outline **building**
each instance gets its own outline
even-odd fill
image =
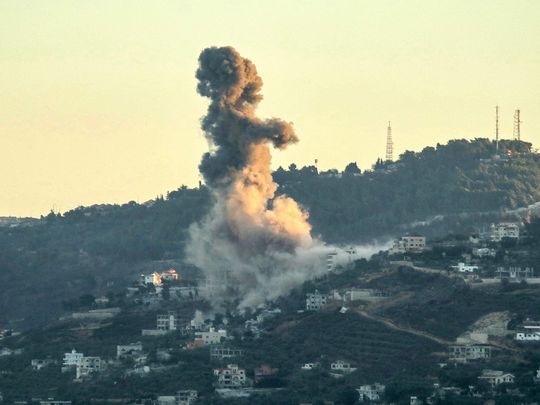
[[[176,393],[176,405],[192,405],[197,400],[198,396],[198,392],[195,390],[181,390]]]
[[[215,330],[215,328],[211,328],[207,331],[195,332],[195,341],[202,341],[206,345],[214,345],[220,343],[227,338],[227,332],[223,329]]]
[[[76,367],[80,362],[80,360],[84,357],[83,353],[79,353],[74,349],[69,353],[65,353],[64,355],[62,367],[63,369],[67,368]]]
[[[49,400],[40,400],[39,403],[41,405],[71,405],[72,403],[72,401],[57,400],[51,399],[47,399]]]
[[[161,281],[169,281],[169,282],[173,281],[177,281],[179,280],[179,276],[176,271],[175,269],[170,269],[166,271],[159,274]]]
[[[157,403],[157,405],[176,405],[176,398],[177,397],[169,395],[165,396],[160,395],[162,396],[158,396],[156,401]]]
[[[520,327],[518,331],[515,336],[515,340],[522,341],[540,341],[540,322],[527,319]]]
[[[356,249],[352,246],[343,249],[339,249],[328,253],[326,257],[327,271],[331,272],[336,270],[338,266],[348,266],[360,257]]]
[[[486,257],[495,257],[496,255],[496,250],[491,248],[473,248],[472,252],[474,256],[481,257],[479,258]]]
[[[235,349],[221,346],[213,346],[210,350],[210,358],[213,360],[221,360],[235,358],[243,355],[243,350],[239,349]]]
[[[180,329],[180,322],[176,312],[170,311],[166,314],[161,314],[157,316],[157,330],[166,331],[174,331]]]
[[[424,251],[426,246],[426,240],[425,236],[415,235],[406,235],[394,241],[393,245],[390,249],[388,253],[391,255],[397,254],[414,253],[420,253]]]
[[[132,343],[125,345],[117,345],[117,358],[119,358],[123,356],[130,355],[139,354],[143,350],[141,341],[136,343]]]
[[[488,369],[482,371],[482,374],[477,379],[481,381],[485,381],[493,387],[505,383],[510,383],[508,384],[514,383],[515,377],[513,374],[497,370],[486,370]]]
[[[359,394],[359,401],[362,402],[372,401],[374,402],[380,400],[385,391],[385,386],[378,383],[373,384],[360,386],[357,390]]]
[[[497,277],[501,280],[505,279],[511,282],[516,282],[525,281],[530,278],[534,277],[534,269],[531,267],[527,267],[523,268],[519,267],[507,267],[509,268],[502,267],[498,267],[496,271]]]
[[[104,363],[100,357],[92,357],[82,357],[76,367],[76,379],[79,380],[83,378],[88,376],[93,373],[102,371],[104,367]]]
[[[279,369],[275,368],[272,368],[271,366],[264,364],[263,364],[258,367],[254,369],[254,374],[255,382],[259,382],[260,381],[274,376],[278,373]]]
[[[352,367],[351,367],[350,363],[345,362],[341,360],[337,360],[330,365],[331,370],[335,372],[346,373],[350,373],[356,370],[356,368]]]
[[[57,361],[53,359],[48,358],[46,359],[32,359],[31,362],[31,366],[34,371],[38,371],[45,367],[49,366],[50,365],[57,364]]]
[[[319,367],[319,363],[318,362],[315,362],[311,363],[306,363],[303,365],[301,367],[302,370],[312,370],[317,367]]]
[[[477,344],[457,344],[449,346],[449,360],[459,363],[466,363],[472,361],[483,360],[491,358],[492,351],[491,346],[487,345]]]
[[[451,266],[451,268],[458,271],[458,272],[465,273],[471,273],[475,272],[479,270],[479,267],[475,265],[468,265],[462,262],[460,262],[455,266]]]
[[[240,368],[235,364],[229,364],[226,368],[214,369],[214,374],[217,378],[217,387],[222,388],[240,388],[245,386],[247,381],[246,378],[245,370]]]
[[[344,293],[344,299],[347,301],[365,300],[366,301],[376,301],[388,298],[391,294],[388,292],[383,290],[373,289],[365,289],[353,288]]]
[[[492,224],[490,228],[490,239],[495,242],[500,242],[504,238],[518,239],[520,235],[520,231],[519,224],[517,223],[504,222],[497,224]]]
[[[314,293],[306,294],[306,310],[313,311],[317,311],[319,310],[326,305],[327,299],[327,295],[323,294],[320,294],[318,290],[317,289]]]
[[[150,274],[141,274],[140,279],[141,285],[145,286],[151,284],[155,286],[158,286],[162,284],[161,275],[156,272],[154,272]]]

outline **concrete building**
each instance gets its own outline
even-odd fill
[[[276,375],[280,369],[274,368],[270,366],[265,364],[263,364],[258,367],[254,369],[254,374],[255,382],[258,382]]]
[[[195,334],[195,341],[202,341],[206,345],[212,345],[219,344],[227,338],[227,331],[223,329],[216,330],[215,328],[211,328],[207,331],[197,332]]]
[[[487,369],[482,371],[482,374],[477,378],[481,381],[485,381],[493,387],[504,383],[508,383],[510,384],[514,382],[515,378],[513,374],[497,370],[489,370]]]
[[[53,359],[48,358],[46,359],[32,359],[31,362],[31,366],[34,371],[38,371],[47,366],[57,364],[57,361]]]
[[[465,263],[461,262],[460,261],[457,265],[453,266],[451,266],[451,268],[458,271],[458,272],[465,273],[470,273],[477,272],[479,269],[479,267],[475,265],[469,265]]]
[[[502,267],[498,267],[496,271],[497,278],[501,280],[505,279],[511,282],[516,282],[525,281],[530,278],[534,277],[534,269],[531,267],[523,267],[525,268],[517,267],[507,267],[509,268]]]
[[[117,358],[119,358],[123,356],[130,355],[138,354],[143,351],[142,343],[140,342],[135,342],[137,343],[132,343],[125,345],[117,345]]]
[[[76,367],[84,356],[83,353],[76,352],[75,348],[69,353],[65,353],[64,355],[62,367],[65,368]]]
[[[515,340],[520,341],[540,341],[540,322],[527,319],[520,327],[518,331],[515,336]]]
[[[492,351],[491,346],[487,345],[477,344],[457,344],[449,346],[449,360],[459,363],[466,363],[472,361],[484,360],[491,358]]]
[[[306,310],[311,311],[319,311],[327,302],[327,295],[323,294],[320,294],[318,290],[317,290],[313,293],[306,294]]]
[[[216,385],[220,388],[240,388],[246,386],[247,381],[246,378],[245,370],[240,368],[235,364],[230,364],[225,368],[214,369],[214,376],[217,377],[217,381]]]
[[[170,269],[166,271],[159,274],[161,281],[167,281],[172,282],[170,281],[175,281],[179,280],[179,276],[176,271],[175,269]]]
[[[82,357],[76,367],[76,379],[79,380],[88,376],[93,373],[102,371],[104,367],[104,363],[100,357],[92,357]]]
[[[380,400],[385,391],[385,385],[377,383],[372,384],[360,386],[357,390],[359,394],[359,402],[366,402],[368,401],[373,402]]]
[[[166,331],[174,331],[180,329],[180,322],[176,312],[170,311],[166,314],[161,314],[157,316],[157,330]]]
[[[500,242],[503,238],[518,239],[520,235],[520,231],[519,224],[517,223],[504,222],[497,224],[492,224],[490,228],[490,239],[495,242]]]
[[[190,405],[194,404],[198,397],[198,392],[195,390],[181,390],[176,393],[176,405]]]
[[[210,348],[210,358],[213,360],[219,360],[230,359],[242,356],[243,354],[243,350],[220,346],[214,346]]]
[[[415,253],[420,253],[424,251],[426,246],[426,240],[425,236],[415,235],[406,235],[394,241],[392,248],[387,252],[392,255],[396,254]]]
[[[155,286],[158,286],[162,284],[161,275],[156,272],[154,272],[150,274],[141,274],[140,279],[141,285],[145,285],[144,286],[152,284]]]
[[[342,360],[338,360],[330,364],[331,371],[335,372],[346,373],[350,373],[356,370],[356,368],[352,367],[351,368],[351,364]]]

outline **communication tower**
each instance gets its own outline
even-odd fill
[[[387,131],[386,152],[386,161],[393,161],[393,148],[392,133],[391,124],[389,120]]]

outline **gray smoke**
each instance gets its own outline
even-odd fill
[[[197,89],[200,94],[211,99],[207,114],[202,121],[202,128],[210,146],[210,151],[204,154],[199,168],[214,196],[215,203],[211,211],[201,223],[192,225],[186,252],[187,260],[202,269],[208,282],[207,291],[215,307],[233,301],[240,308],[253,307],[283,295],[302,283],[323,273],[326,267],[325,258],[331,249],[312,239],[308,215],[294,200],[284,195],[276,196],[277,185],[272,180],[270,145],[281,150],[298,141],[291,124],[275,118],[263,120],[255,116],[255,110],[262,97],[260,93],[262,82],[253,63],[243,57],[232,47],[211,48],[203,50],[199,58],[199,66],[196,76],[199,81]]]

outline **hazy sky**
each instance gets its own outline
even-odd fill
[[[194,73],[200,51],[207,46],[232,45],[256,64],[265,84],[259,113],[263,117],[275,116],[293,122],[301,142],[287,151],[274,153],[274,165],[311,164],[317,157],[320,169],[341,168],[354,160],[363,170],[384,154],[387,120],[392,120],[396,155],[407,149],[414,150],[453,138],[492,137],[494,132],[494,105],[500,104],[502,137],[511,137],[513,109],[522,109],[522,139],[540,143],[540,0],[361,1],[230,1],[0,0],[0,215],[45,215],[52,207],[62,212],[80,205],[147,200],[183,184],[196,185],[199,179],[197,164],[207,146],[198,124],[208,102],[196,94]]]

